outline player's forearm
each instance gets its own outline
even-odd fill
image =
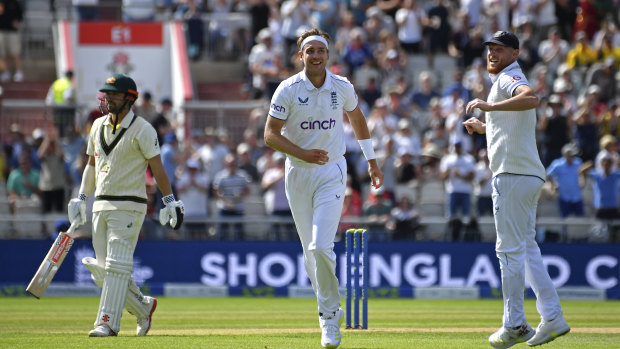
[[[499,102],[493,104],[493,110],[498,111],[522,111],[536,108],[540,104],[537,96],[533,94],[527,93],[522,93],[516,95],[513,97],[503,101]]]
[[[302,158],[303,149],[293,143],[285,137],[279,133],[271,132],[268,130],[266,130],[265,135],[265,143],[270,147],[280,152],[294,156],[298,158]]]
[[[156,181],[158,187],[163,196],[166,196],[172,194],[172,189],[170,181],[162,165],[160,155],[148,160],[151,171]]]

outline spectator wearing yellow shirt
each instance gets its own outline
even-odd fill
[[[596,62],[597,60],[597,52],[590,45],[586,35],[584,31],[580,31],[575,35],[577,42],[575,47],[570,50],[567,55],[567,65],[570,70],[577,67],[587,67]]]

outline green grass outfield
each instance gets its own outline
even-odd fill
[[[23,298],[0,298],[0,348],[236,348],[321,348],[315,299],[263,298],[159,298],[157,310],[154,314],[152,329],[147,337],[135,337],[135,318],[125,312],[122,319],[121,332],[117,338],[89,338],[88,333],[92,328],[98,305],[98,298],[44,298],[40,300]],[[342,348],[491,348],[486,339],[501,323],[502,304],[500,300],[429,300],[407,299],[370,299],[369,304],[369,330],[343,330]],[[597,302],[575,301],[563,301],[565,316],[572,329],[569,334],[543,346],[542,349],[563,348],[620,348],[620,301]],[[526,314],[532,326],[536,327],[538,320],[534,302],[529,299],[526,303]],[[520,344],[512,348],[527,348],[527,344]]]

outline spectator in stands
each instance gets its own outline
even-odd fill
[[[394,163],[395,174],[398,184],[410,184],[410,182],[416,179],[420,178],[420,169],[414,156],[414,155],[404,148],[397,150],[398,159]]]
[[[577,14],[576,7],[578,1],[574,0],[555,0],[556,9],[557,25],[558,29],[561,34],[562,39],[569,41],[573,38],[573,27],[576,21]]]
[[[445,129],[449,136],[451,144],[460,143],[462,152],[465,153],[473,153],[473,137],[467,134],[465,129],[461,123],[469,116],[465,114],[465,103],[462,99],[458,99],[456,102],[455,110],[446,116],[445,125]]]
[[[616,137],[620,137],[620,98],[617,98],[609,102],[609,109],[603,113],[601,117],[600,126],[599,128],[602,134],[608,134],[613,135]]]
[[[398,27],[398,37],[402,47],[408,55],[423,53],[423,33],[425,28],[428,24],[428,20],[426,12],[424,9],[420,7],[416,0],[404,0],[399,8],[395,13],[395,20]]]
[[[351,39],[348,45],[345,46],[342,53],[343,55],[342,59],[347,67],[349,76],[354,76],[357,69],[373,60],[373,54],[368,43],[366,41],[363,29],[359,27],[354,27],[351,31],[350,35]]]
[[[6,82],[11,80],[11,69],[13,72],[13,80],[17,82],[23,81],[24,77],[22,70],[21,51],[21,39],[19,31],[21,22],[23,19],[23,12],[20,0],[4,0],[2,3],[2,10],[0,14],[0,71],[3,71],[0,75],[0,82]]]
[[[376,140],[381,140],[384,136],[393,134],[397,128],[398,121],[398,117],[389,111],[388,106],[384,98],[380,98],[375,101],[374,106],[371,110],[368,122],[368,126],[371,133]]]
[[[377,6],[371,6],[366,11],[366,19],[363,25],[365,31],[367,35],[367,40],[373,48],[377,45],[384,34],[382,33],[396,33],[396,25],[394,21],[394,18],[387,15]]]
[[[335,38],[338,25],[339,25],[340,1],[338,0],[314,0],[310,3],[311,13],[309,21],[311,27],[320,29],[328,33],[331,37]]]
[[[471,216],[471,196],[473,188],[473,181],[475,173],[475,159],[469,154],[464,152],[462,140],[456,139],[452,141],[452,152],[443,157],[440,164],[440,179],[444,180],[445,184],[445,191],[447,195],[447,206],[446,217],[450,219],[454,219],[459,217],[459,210],[463,218]]]
[[[574,47],[568,51],[566,63],[567,63],[569,69],[572,69],[576,67],[588,67],[597,61],[597,53],[590,45],[587,37],[585,32],[581,31],[575,34],[576,43]]]
[[[597,155],[595,159],[595,169],[603,172],[602,159],[605,157],[612,157],[612,163],[611,168],[612,172],[618,170],[618,163],[620,160],[620,156],[617,150],[617,138],[610,134],[606,134],[601,137],[599,142],[600,150]]]
[[[217,199],[217,206],[220,218],[222,219],[243,217],[244,213],[244,204],[243,199],[250,194],[250,180],[244,171],[238,169],[237,160],[234,154],[229,154],[225,156],[225,168],[216,174],[213,183],[213,187],[215,195]],[[244,237],[243,223],[233,223],[234,228],[233,239],[239,240]],[[219,239],[225,238],[230,227],[230,223],[221,223],[217,232]]]
[[[67,128],[74,127],[75,117],[75,88],[73,80],[73,71],[69,70],[64,73],[64,76],[54,81],[48,91],[45,101],[47,106],[51,106],[53,109],[53,123],[57,128],[60,137],[64,137]]]
[[[282,27],[281,31],[284,41],[283,50],[285,66],[290,69],[293,69],[292,59],[297,57],[297,41],[299,28],[304,28],[309,27],[308,21],[311,12],[309,0],[287,0],[282,2],[280,9],[280,13],[282,20]]]
[[[67,169],[70,180],[73,186],[80,185],[83,171],[81,159],[86,150],[86,141],[78,131],[76,128],[68,128],[66,136],[61,139],[61,146],[64,154],[65,168]]]
[[[271,227],[270,236],[272,240],[290,240],[296,237],[295,228],[293,223],[291,210],[286,196],[284,174],[285,176],[285,164],[286,156],[279,152],[273,152],[273,166],[265,171],[261,181],[261,186],[264,191],[263,195],[265,204],[266,213],[271,216],[277,219],[287,218],[291,220],[291,223],[274,223]]]
[[[562,39],[557,27],[554,27],[549,30],[546,40],[542,40],[540,44],[538,53],[541,60],[548,68],[552,72],[556,72],[560,64],[566,61],[567,55],[570,49],[568,42]]]
[[[185,0],[180,3],[176,10],[175,18],[184,21],[186,25],[187,41],[187,54],[190,59],[196,61],[201,57],[203,49],[204,37],[204,33],[202,15],[204,13],[204,9],[202,5],[202,1],[196,0]],[[228,38],[228,40],[232,40],[232,38]]]
[[[421,141],[419,136],[419,132],[412,130],[411,124],[409,119],[403,118],[398,121],[398,128],[397,132],[393,136],[394,144],[397,153],[401,154],[405,152],[414,156],[418,156],[421,151]]]
[[[391,211],[393,206],[386,197],[383,187],[377,188],[371,187],[368,199],[364,205],[364,214],[367,218],[369,222],[368,224],[371,236],[376,237],[380,241],[386,240],[386,225],[391,217]]]
[[[382,95],[378,81],[377,83],[378,73],[377,76],[372,76],[367,79],[367,83],[362,87],[360,89],[360,97],[370,106],[374,106],[379,99],[381,99]]]
[[[251,95],[254,100],[259,98],[270,99],[281,78],[279,78],[283,68],[281,61],[281,52],[279,48],[274,46],[272,42],[272,34],[270,28],[264,28],[258,34],[256,38],[257,44],[252,47],[248,59],[249,69],[252,74],[252,91]]]
[[[595,64],[589,69],[586,80],[586,85],[591,87],[596,86],[600,89],[597,90],[599,101],[607,102],[617,97],[618,93],[617,80],[616,76],[617,72],[615,59],[609,56],[603,63]]]
[[[166,134],[163,138],[163,143],[161,146],[161,158],[162,164],[167,175],[170,181],[171,186],[173,194],[176,195],[176,170],[179,165],[183,163],[183,155],[179,150],[179,145],[177,137],[174,133],[171,132]]]
[[[396,198],[397,180],[395,164],[397,160],[397,156],[395,152],[395,144],[390,134],[382,136],[381,143],[384,145],[382,149],[377,152],[377,162],[384,175],[383,188],[392,205],[396,205]]]
[[[593,191],[592,204],[595,210],[595,217],[607,226],[607,230],[612,229],[609,221],[620,219],[618,199],[618,185],[620,181],[620,171],[612,171],[612,156],[606,155],[601,159],[603,171],[595,169],[592,161],[588,161],[583,164],[579,171],[581,176],[585,178],[589,178],[591,182]],[[612,233],[612,242],[616,240],[616,235]]]
[[[15,212],[16,202],[20,199],[36,199],[39,194],[38,184],[40,180],[40,173],[38,170],[31,168],[30,152],[22,151],[19,157],[19,167],[10,172],[7,182],[7,189],[11,211],[13,213]]]
[[[551,181],[553,190],[558,192],[558,206],[560,217],[564,218],[572,215],[580,217],[584,216],[584,210],[582,192],[581,188],[582,184],[579,179],[579,170],[582,164],[582,160],[577,157],[579,151],[575,143],[569,143],[562,147],[562,157],[553,161],[547,169],[547,175]]]
[[[569,143],[572,124],[572,120],[568,119],[567,112],[563,106],[561,98],[556,94],[552,94],[549,98],[546,107],[541,108],[541,114],[539,124],[539,129],[542,134],[543,140],[543,154],[542,158],[544,167],[548,167],[552,161],[560,157],[562,148],[565,144]]]
[[[265,28],[268,28],[269,24],[270,10],[271,12],[269,1],[267,0],[247,0],[247,11],[250,15],[251,19],[251,29],[250,36],[252,39],[251,45],[254,45],[258,43],[256,40],[260,31]]]
[[[432,6],[428,10],[427,16],[428,18],[428,26],[424,29],[428,31],[428,51],[430,54],[443,53],[447,53],[451,34],[450,13],[450,8],[448,7],[448,3],[443,0],[433,0]]]
[[[77,13],[78,19],[81,21],[93,21],[99,19],[99,12],[98,10],[99,0],[72,0],[72,3]]]
[[[6,139],[3,143],[3,149],[6,156],[6,166],[5,170],[4,177],[7,178],[11,170],[19,167],[19,155],[27,144],[23,133],[18,123],[12,123],[9,128],[9,132],[7,135]]]
[[[582,153],[582,159],[585,161],[593,160],[598,152],[599,151],[598,142],[598,136],[597,111],[600,112],[603,106],[599,103],[597,94],[599,93],[600,89],[598,86],[594,85],[588,88],[587,95],[579,105],[576,114],[573,116],[575,125],[576,125],[575,136]]]
[[[343,207],[341,215],[341,222],[338,227],[337,235],[341,238],[345,234],[346,230],[356,228],[358,225],[354,223],[343,223],[342,221],[348,218],[360,218],[362,215],[362,206],[363,204],[360,193],[355,189],[353,189],[349,181],[345,190],[345,194],[343,203]]]
[[[209,179],[201,169],[200,162],[196,159],[190,158],[185,162],[184,170],[180,177],[176,183],[176,188],[179,200],[183,201],[186,206],[185,211],[185,218],[190,220],[193,219],[203,219],[209,215],[208,209],[209,187]],[[184,222],[184,226],[185,230],[191,239],[203,239],[207,231],[207,225],[203,223]]]
[[[475,166],[474,184],[473,193],[476,200],[477,212],[477,216],[492,216],[493,212],[492,193],[492,172],[489,167],[489,162],[487,150],[486,148],[482,148],[477,152],[478,160]]]
[[[391,217],[387,224],[387,228],[391,233],[393,240],[417,240],[417,231],[420,227],[418,211],[414,208],[410,198],[406,195],[403,195],[398,202],[398,204],[390,212]]]
[[[136,104],[133,108],[135,114],[141,116],[147,121],[152,124],[155,119],[157,115],[157,107],[153,100],[152,95],[150,91],[145,91],[139,98]]]
[[[151,122],[152,126],[155,128],[160,144],[164,143],[163,137],[167,134],[173,132],[178,127],[178,123],[176,117],[172,108],[172,103],[170,99],[166,97],[161,99],[159,106],[159,111],[156,110],[155,115]],[[137,113],[138,116],[142,114]]]
[[[238,168],[244,171],[249,177],[252,182],[256,183],[260,181],[260,176],[256,167],[252,162],[250,158],[250,146],[246,143],[241,143],[237,146],[236,151],[238,159]]]
[[[412,109],[418,111],[428,111],[430,102],[432,98],[436,98],[440,97],[439,92],[434,88],[433,84],[432,73],[429,71],[422,71],[418,76],[419,83],[417,88],[415,88],[409,98]]]
[[[41,161],[41,166],[40,177],[38,185],[41,197],[42,209],[42,213],[60,213],[65,211],[65,192],[66,186],[70,179],[65,169],[64,155],[56,128],[51,128],[43,135],[41,144],[38,148],[38,156]]]

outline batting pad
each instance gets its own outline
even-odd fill
[[[132,277],[129,278],[129,286],[125,306],[128,312],[134,315],[140,319],[145,318],[149,315],[149,310],[147,304],[143,303],[144,297],[139,288]],[[105,272],[104,268],[97,264],[96,258],[88,257],[84,257],[81,262],[91,271],[93,281],[100,287],[102,287],[104,282]]]
[[[108,254],[106,260],[104,281],[102,289],[101,300],[95,327],[105,323],[117,334],[120,329],[120,322],[122,314],[122,310],[125,306],[133,264],[133,248],[127,241],[116,238],[111,238],[108,243]]]

